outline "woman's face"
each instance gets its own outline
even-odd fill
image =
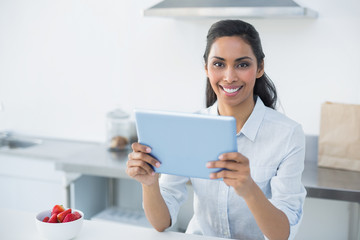
[[[245,42],[241,37],[235,36],[229,37],[221,37],[214,41],[211,47],[205,68],[207,76],[220,104],[224,104],[233,107],[243,104],[253,103],[253,90],[256,79],[262,76],[264,72],[263,66],[257,67],[257,60],[252,50],[250,45]]]

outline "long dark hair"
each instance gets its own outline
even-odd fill
[[[253,52],[257,60],[257,65],[262,66],[265,55],[263,52],[260,37],[258,33],[254,27],[250,24],[240,20],[222,20],[217,22],[212,25],[208,32],[207,39],[207,43],[204,55],[203,56],[206,65],[208,62],[208,56],[212,45],[217,38],[228,36],[238,36],[240,37],[251,46]],[[277,100],[277,94],[276,89],[274,84],[268,76],[264,73],[261,77],[256,79],[255,85],[253,90],[254,96],[259,96],[266,106],[275,109]],[[211,86],[208,78],[207,77],[206,94],[206,107],[213,105],[217,99],[217,97]]]

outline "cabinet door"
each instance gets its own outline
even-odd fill
[[[64,176],[62,172],[55,171],[54,162],[47,160],[23,157],[12,156],[0,154],[0,189],[1,195],[0,202],[0,206],[4,208],[9,208],[21,210],[36,211],[40,211],[48,209],[57,204],[63,204],[65,197],[65,193],[62,182]]]
[[[13,209],[29,211],[38,212],[43,210],[50,209],[53,205],[58,204],[62,204],[62,200],[64,199],[62,187],[61,183],[48,182],[44,180],[42,181],[30,179],[4,176],[0,176],[0,189],[1,195],[0,202],[0,206],[4,208],[9,208]]]

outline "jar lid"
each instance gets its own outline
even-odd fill
[[[129,114],[124,111],[120,109],[115,109],[112,111],[108,112],[107,116],[108,118],[117,119],[129,118]]]

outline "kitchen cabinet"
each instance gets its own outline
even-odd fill
[[[67,207],[78,205],[81,202],[80,206],[88,212],[88,217],[107,207],[107,194],[108,178],[93,176],[83,176],[78,172],[68,173],[70,172],[56,170],[56,163],[78,152],[87,152],[87,149],[100,145],[97,143],[84,142],[23,136],[17,134],[13,134],[14,138],[19,139],[41,139],[40,143],[34,145],[30,147],[9,148],[5,147],[0,148],[0,189],[1,193],[0,206],[7,208],[22,210],[40,211],[58,204],[62,204]]]
[[[67,207],[77,208],[85,211],[87,219],[101,211],[107,207],[109,202],[108,193],[108,178],[93,176],[85,176],[75,173],[68,173],[56,170],[54,161],[35,157],[15,156],[4,154],[0,154],[0,193],[1,191],[0,205],[4,208],[29,211],[41,211],[57,204],[61,204]]]
[[[105,209],[97,214],[91,219],[100,219],[104,220],[120,222],[125,223],[131,223],[140,226],[151,227],[145,216],[142,205],[142,189],[141,184],[134,180],[125,178],[120,179],[116,178],[112,178],[113,183],[111,184],[113,189],[112,192],[112,203],[110,207]],[[187,186],[188,196],[186,202],[181,206],[177,221],[176,223],[170,230],[174,231],[185,232],[188,224],[193,214],[193,192],[192,187],[189,183]]]
[[[344,201],[308,197],[305,201],[304,208],[304,213],[303,220],[298,233],[295,238],[295,240],[314,239],[339,240],[341,239],[360,240],[359,230],[360,226],[360,218],[359,220],[360,212],[359,203]]]
[[[40,211],[47,207],[63,202],[67,202],[66,183],[65,173],[55,170],[52,162],[45,161],[34,158],[5,155],[0,154],[0,190],[1,194],[0,203],[0,207],[23,210]]]
[[[95,215],[112,205],[111,201],[110,186],[109,182],[112,181],[106,177],[102,177],[85,175],[81,175],[81,176],[70,182],[69,187],[70,188],[69,197],[70,202],[69,207],[81,210],[85,213],[85,219],[91,219]]]

